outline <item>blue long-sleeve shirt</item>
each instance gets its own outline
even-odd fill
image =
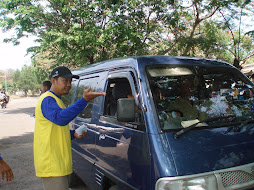
[[[66,125],[76,117],[77,117],[80,112],[85,108],[88,102],[82,97],[72,105],[64,109],[60,108],[56,101],[53,97],[49,96],[45,98],[44,98],[42,102],[41,107],[42,113],[45,118],[54,123],[61,126],[65,126]],[[76,138],[74,136],[75,130],[70,130],[71,138],[72,139]],[[49,91],[51,92],[59,98],[61,99],[62,98],[54,93],[55,92]]]
[[[0,152],[0,161],[2,159],[1,154]]]

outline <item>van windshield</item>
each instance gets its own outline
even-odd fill
[[[234,115],[240,118],[248,117],[254,115],[253,106],[253,93],[252,91],[253,83],[245,77],[242,73],[235,69],[230,67],[222,66],[213,67],[192,65],[190,66],[176,66],[161,65],[157,66],[147,66],[146,71],[153,98],[154,103],[156,107],[161,128],[164,130],[173,129],[185,128],[195,123],[211,118],[230,115]],[[208,126],[204,124],[201,126]]]

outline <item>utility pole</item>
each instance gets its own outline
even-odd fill
[[[5,72],[5,91],[7,94],[7,77]]]

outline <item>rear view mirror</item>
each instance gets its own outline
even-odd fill
[[[134,99],[126,98],[122,98],[117,100],[117,119],[118,121],[127,122],[131,122],[135,121],[135,101]]]

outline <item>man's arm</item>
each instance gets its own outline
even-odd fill
[[[76,117],[86,106],[88,102],[89,101],[99,96],[104,96],[107,94],[103,92],[91,92],[91,87],[87,88],[89,89],[84,90],[83,97],[81,98],[76,102],[72,105],[64,109],[60,108],[53,97],[49,96],[45,98],[42,102],[41,107],[42,113],[45,118],[54,123],[61,126],[65,126],[66,125]],[[84,138],[87,132],[83,131],[81,135],[79,135],[74,131],[76,130],[70,130],[71,139],[78,138]]]
[[[1,156],[0,157],[0,171],[1,181],[11,182],[14,178],[14,176],[12,170],[8,164],[3,160]]]
[[[61,126],[65,126],[66,125],[71,121],[83,110],[87,103],[82,101],[83,100],[77,101],[75,104],[77,105],[73,105],[67,108],[63,109],[59,107],[54,98],[50,97],[46,97],[45,99],[44,106],[42,103],[42,112],[45,118],[46,118],[56,124],[57,124]],[[80,135],[80,136],[75,133],[75,130],[70,130],[71,140],[72,140],[76,138],[82,138],[86,135],[84,134]]]
[[[56,124],[61,126],[65,126],[66,125],[76,117],[77,117],[80,112],[85,108],[88,102],[89,101],[99,96],[104,96],[107,94],[103,92],[91,92],[91,87],[87,88],[89,89],[84,90],[83,97],[81,98],[76,102],[72,105],[64,109],[60,108],[53,97],[46,97],[42,102],[41,106],[42,112],[45,118]]]
[[[63,126],[67,125],[70,121],[71,121],[86,107],[87,103],[87,101],[83,98],[81,98],[76,102],[72,105],[64,109],[60,108],[56,102],[56,100],[52,97],[48,96],[50,97],[46,97],[42,102],[41,107],[43,116],[49,120],[50,121],[58,125]]]

